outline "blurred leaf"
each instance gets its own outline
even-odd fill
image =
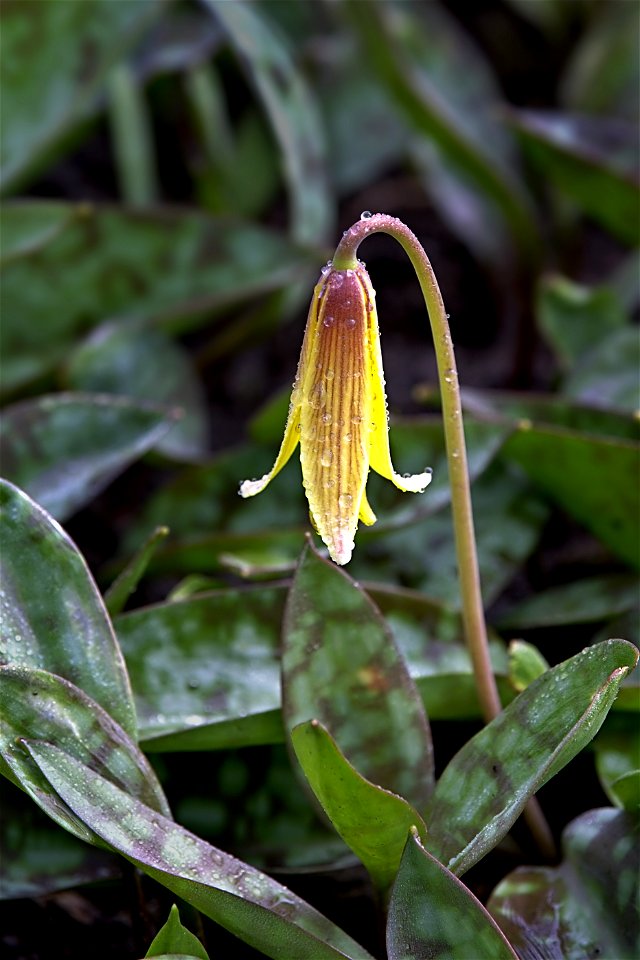
[[[109,712],[131,737],[136,736],[136,722],[132,696],[125,664],[102,600],[85,562],[75,545],[53,519],[21,491],[4,481],[0,481],[0,501],[2,505],[2,589],[3,635],[1,662],[24,667],[43,668],[70,681]]]
[[[82,217],[84,209],[82,203],[75,206],[61,204],[57,202],[41,202],[21,205],[21,217],[14,216],[14,205],[4,205],[0,208],[3,219],[3,228],[1,242],[0,266],[3,267],[14,259],[33,255],[53,241],[78,218]]]
[[[607,576],[589,578],[541,591],[519,603],[498,619],[499,626],[510,630],[602,621],[613,615],[633,608],[638,602],[638,583],[636,575],[612,574]]]
[[[637,866],[638,820],[621,811],[604,808],[587,812],[569,824],[563,835],[564,859],[558,868],[519,868],[503,880],[492,894],[488,907],[523,960],[532,960],[539,957],[561,957],[565,960],[588,960],[599,957],[634,960],[640,948],[640,929],[637,904]]]
[[[121,572],[104,594],[104,601],[108,614],[112,617],[121,612],[130,596],[135,590],[148,565],[150,560],[158,545],[169,533],[169,529],[165,527],[158,527],[147,539],[135,556],[131,558],[127,565]]]
[[[425,806],[434,786],[432,743],[428,723],[421,700],[404,661],[385,622],[367,595],[348,575],[307,547],[303,552],[288,598],[283,627],[282,668],[282,694],[284,722],[288,731],[310,719],[319,720],[329,729],[339,748],[359,773],[370,781],[403,796],[420,810]]]
[[[562,428],[521,422],[519,430],[510,437],[504,449],[504,456],[520,465],[539,488],[602,541],[618,556],[634,567],[640,565],[638,529],[629,519],[640,516],[640,492],[637,482],[640,470],[640,446],[630,441],[583,434]]]
[[[531,252],[536,243],[529,201],[510,164],[509,134],[495,121],[495,81],[479,52],[436,4],[422,5],[417,14],[413,4],[363,4],[350,0],[345,7],[361,39],[365,57],[410,123],[438,147],[449,166],[469,180],[496,204],[523,248]]]
[[[64,361],[75,338],[103,320],[117,316],[152,321],[170,330],[194,328],[218,309],[279,289],[292,281],[313,258],[276,233],[254,225],[172,208],[132,212],[116,208],[59,204],[60,210],[69,212],[66,229],[57,231],[46,245],[5,265],[2,278],[3,296],[2,350],[4,362],[4,390],[13,389]],[[6,203],[3,212],[3,232],[10,249],[24,232],[21,224],[25,214],[35,220],[40,201]],[[55,205],[48,201],[44,206],[50,217]]]
[[[52,3],[45,0],[32,0],[28,6],[15,2],[3,6],[0,58],[3,65],[2,156],[2,192],[12,191],[54,152],[58,150],[99,89],[111,64],[123,56],[162,9],[162,2],[143,0],[86,0],[82,3]]]
[[[163,954],[182,954],[202,960],[209,960],[208,954],[197,937],[181,924],[178,908],[174,903],[171,908],[168,920],[160,930],[150,945],[145,957],[156,957]]]
[[[640,216],[640,192],[637,180],[638,163],[638,137],[634,126],[621,120],[528,110],[510,111],[509,121],[520,136],[524,146],[543,176],[548,178],[585,213],[604,226],[622,241],[632,245],[637,244],[637,223]]]
[[[367,869],[377,890],[385,897],[398,869],[407,832],[413,826],[425,837],[427,829],[419,813],[403,798],[365,779],[348,761],[326,729],[319,721],[313,720],[298,725],[291,730],[291,741],[298,761],[313,791],[336,830],[359,858]]]
[[[133,69],[127,63],[121,63],[112,68],[107,78],[111,142],[113,148],[115,165],[121,199],[130,207],[145,207],[156,201],[159,193],[156,157],[150,118],[143,91]]]
[[[268,114],[281,151],[290,195],[292,234],[299,242],[318,243],[326,239],[332,227],[333,211],[326,180],[323,134],[315,102],[301,72],[297,70],[283,38],[260,7],[250,5],[243,0],[237,0],[233,3],[219,3],[214,0],[204,0],[223,25],[233,46],[251,78]]]
[[[315,960],[335,960],[339,957],[357,960],[371,960],[370,955],[332,923],[285,887],[246,864],[211,846],[129,795],[55,746],[41,741],[30,741],[26,746],[40,769],[60,796],[91,829],[138,867],[241,939],[273,958],[288,956],[313,956]]]
[[[639,11],[637,5],[632,3],[606,3],[592,8],[593,14],[588,28],[583,34],[574,48],[562,79],[561,93],[563,102],[570,110],[591,114],[595,113],[607,116],[622,116],[633,122],[637,122],[639,112],[638,91],[640,87],[640,64],[636,41],[640,31]]]
[[[496,960],[508,960],[516,957],[501,931],[480,902],[462,882],[434,858],[421,844],[418,837],[412,832],[406,842],[399,871],[392,891],[387,926],[387,947],[389,960],[414,960],[447,956],[447,960],[468,960],[473,956]]]
[[[2,850],[2,869],[0,873],[0,900],[39,897],[90,882],[120,879],[121,869],[117,859],[111,854],[82,842],[64,830],[60,829],[33,804],[26,804],[22,793],[5,779],[0,778],[0,790],[3,812],[0,821],[0,846]]]
[[[592,348],[602,348],[612,333],[624,327],[627,321],[625,312],[614,292],[606,287],[588,288],[577,284],[561,276],[542,277],[538,290],[537,305],[538,323],[565,370],[573,368]]]
[[[640,409],[640,385],[638,374],[640,367],[640,338],[637,328],[629,326],[613,333],[587,355],[564,384],[564,392],[580,401],[597,406],[612,407],[620,409],[627,409],[635,413]]]
[[[508,651],[509,655],[509,680],[517,692],[521,692],[548,669],[549,665],[538,649],[533,645],[520,640],[513,640],[509,645]]]
[[[617,712],[609,716],[593,743],[596,760],[596,768],[602,787],[613,804],[637,815],[640,808],[640,728],[635,715],[630,718]]]
[[[638,650],[624,640],[612,640],[589,648],[543,674],[529,686],[497,717],[463,746],[449,763],[437,784],[427,819],[429,823],[429,847],[432,853],[456,874],[461,875],[496,845],[507,832],[531,796],[574,757],[595,735],[615,698],[622,678],[637,664]],[[459,792],[461,782],[465,785],[464,793]]]
[[[284,598],[282,588],[219,591],[188,600],[145,608],[119,616],[115,623],[135,692],[142,738],[146,749],[208,749],[282,740],[282,726],[280,715],[279,665],[277,651]]]
[[[206,405],[204,391],[188,354],[161,331],[136,324],[108,323],[95,330],[73,353],[65,370],[67,384],[73,390],[120,395],[153,402],[182,410],[182,417],[158,443],[157,448],[167,455],[179,459],[198,458],[204,454],[208,446]]]
[[[176,419],[176,412],[139,401],[99,394],[60,393],[21,402],[7,408],[0,419],[3,468],[7,477],[21,487],[58,520],[63,521],[91,501],[135,460],[154,447]]]
[[[144,755],[111,716],[81,690],[62,678],[46,671],[7,665],[0,667],[0,714],[2,721],[0,740],[0,753],[8,768],[2,767],[14,782],[22,787],[41,808],[59,824],[81,839],[96,843],[95,836],[58,795],[21,747],[24,738],[41,738],[59,745],[92,770],[100,771],[130,794],[169,817],[170,812],[161,787]]]

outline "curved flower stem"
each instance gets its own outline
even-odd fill
[[[482,601],[459,385],[453,345],[446,312],[437,281],[428,257],[414,233],[400,220],[384,214],[377,214],[363,218],[344,233],[333,259],[333,267],[339,270],[356,269],[358,245],[371,233],[386,232],[399,242],[407,254],[416,272],[426,304],[434,342],[441,396],[446,451],[449,473],[454,533],[462,603],[462,613],[466,642],[471,655],[477,692],[484,721],[488,722],[501,712],[501,704],[490,660],[486,626]],[[541,852],[549,858],[555,857],[555,848],[551,832],[536,799],[532,798],[525,809],[524,816]]]
[[[462,613],[466,639],[472,660],[477,691],[484,719],[487,723],[501,711],[501,705],[490,660],[480,584],[459,386],[454,351],[443,301],[430,261],[413,232],[399,220],[384,214],[377,214],[355,223],[344,235],[337,248],[333,261],[334,269],[354,269],[357,263],[356,255],[359,244],[365,237],[377,232],[388,233],[401,244],[415,269],[424,297],[431,325],[440,384],[446,450],[451,490],[453,522],[462,604]]]

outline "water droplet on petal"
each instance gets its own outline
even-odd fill
[[[345,494],[341,494],[338,500],[338,504],[341,509],[347,510],[351,505],[353,499],[352,495],[348,493],[343,493]]]
[[[330,467],[333,460],[333,452],[329,448],[325,448],[322,452],[320,459],[320,462],[323,467]]]
[[[334,379],[335,375],[335,373],[333,369],[330,369],[326,370],[325,375],[326,380],[330,381]]]
[[[324,317],[323,321],[323,325],[328,328],[330,328],[334,323],[334,317],[329,315],[328,315]]]
[[[349,328],[350,329],[356,326],[356,319],[352,317],[349,317],[345,319],[345,327]]]
[[[328,424],[332,423],[332,415],[330,412],[326,411],[322,414],[321,418],[323,423]]]
[[[360,218],[361,220],[365,220],[369,219],[373,216],[372,215],[371,211],[367,210],[361,212]]]

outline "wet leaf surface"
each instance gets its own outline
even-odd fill
[[[532,683],[497,718],[465,744],[448,765],[437,784],[427,817],[430,829],[429,850],[459,876],[489,851],[506,833],[530,797],[581,750],[597,732],[617,694],[622,679],[637,662],[639,653],[633,645],[621,640],[612,640],[585,650],[548,671]],[[465,782],[464,795],[460,793],[460,782]]]
[[[598,957],[633,960],[640,946],[640,926],[635,894],[638,865],[638,819],[623,811],[604,808],[589,811],[572,822],[563,834],[564,859],[558,868],[519,868],[502,881],[492,895],[488,907],[523,960],[544,956],[561,957],[565,960],[588,960]]]
[[[472,956],[496,960],[513,960],[516,956],[493,919],[468,888],[429,853],[414,834],[410,834],[405,846],[399,871],[392,891],[387,926],[387,947],[389,960],[416,960],[420,958],[446,957],[450,960],[468,960]]]
[[[387,625],[367,595],[348,575],[307,547],[303,553],[289,593],[283,626],[282,669],[282,689],[284,721],[288,731],[308,720],[319,720],[329,731],[346,757],[359,773],[374,783],[403,796],[420,809],[424,807],[433,788],[433,758],[429,726],[419,694]]]

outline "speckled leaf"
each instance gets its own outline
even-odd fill
[[[24,493],[5,481],[0,481],[0,495],[3,549],[1,553],[3,634],[1,662],[19,666],[42,668],[68,679],[109,712],[131,737],[136,735],[135,711],[125,664],[102,600],[85,562],[75,545],[53,519]]]
[[[493,919],[480,902],[463,883],[432,856],[412,833],[407,840],[390,901],[387,925],[387,948],[389,960],[469,960],[473,956],[485,960],[515,960],[516,955]]]
[[[632,245],[637,243],[637,223],[640,216],[640,192],[637,178],[638,164],[638,142],[634,124],[617,118],[574,115],[532,110],[511,111],[508,117],[535,165],[544,176],[555,182],[565,196],[572,198],[582,211],[592,217],[624,242]]]
[[[106,711],[73,684],[47,671],[5,666],[0,669],[0,715],[1,719],[0,752],[12,780],[23,788],[41,808],[58,823],[82,839],[95,842],[95,837],[58,796],[19,745],[21,738],[44,738],[48,742],[56,744],[94,770],[99,770],[133,796],[166,815],[170,815],[166,799],[149,763],[136,745]]]
[[[25,742],[25,746],[52,787],[83,821],[109,844],[159,882],[239,937],[276,960],[294,956],[308,960],[334,960],[348,958],[355,960],[371,960],[370,955],[337,927],[289,890],[256,869],[213,847],[138,801],[58,748],[42,741]]]
[[[624,327],[627,320],[626,314],[614,291],[606,287],[590,288],[577,284],[562,276],[542,277],[538,288],[536,311],[539,326],[565,370],[570,369],[591,349],[599,345],[614,332]]]
[[[424,838],[427,831],[421,816],[403,797],[384,789],[361,776],[345,757],[324,726],[316,720],[296,725],[291,732],[291,741],[298,761],[315,795],[338,833],[365,865],[377,890],[385,897],[398,870],[408,830],[414,826]]]
[[[187,353],[162,331],[139,324],[108,323],[97,329],[74,352],[65,371],[66,384],[72,390],[94,393],[115,394],[152,402],[172,408],[179,408],[182,414],[179,421],[158,441],[157,448],[168,456],[187,460],[201,457],[207,450],[207,422],[203,387]]]
[[[2,66],[3,107],[2,114],[2,191],[12,190],[68,135],[104,79],[107,69],[130,48],[145,27],[161,11],[162,3],[145,0],[127,0],[114,3],[109,0],[85,0],[81,3],[52,3],[45,0],[32,0],[29,4],[13,3],[3,4],[0,55]]]
[[[640,726],[636,715],[624,716],[619,713],[610,715],[593,743],[596,761],[596,768],[602,787],[613,804],[636,814],[640,811]]]
[[[218,591],[184,601],[144,608],[116,617],[115,625],[136,696],[141,738],[147,749],[207,749],[281,740],[278,640],[285,593],[280,587],[261,589]]]
[[[429,811],[429,850],[459,876],[492,849],[507,832],[532,795],[579,752],[597,732],[618,692],[621,681],[638,660],[638,649],[624,640],[611,640],[587,649],[543,674],[529,686],[496,718],[462,748],[449,763],[437,785]],[[464,793],[460,792],[460,783],[465,783]]]
[[[0,820],[0,847],[2,851],[2,868],[0,872],[0,900],[36,897],[95,881],[120,879],[122,873],[120,864],[114,855],[83,842],[57,826],[33,804],[25,802],[24,794],[4,778],[0,778],[0,793],[2,808]]]
[[[268,114],[282,154],[290,194],[292,234],[301,242],[318,243],[325,239],[332,226],[333,214],[325,167],[325,148],[319,114],[311,92],[300,72],[296,68],[284,40],[260,8],[239,0],[232,3],[219,3],[214,0],[204,0],[221,22],[255,86]]]
[[[640,557],[637,526],[629,519],[640,515],[640,488],[637,481],[640,474],[640,446],[631,441],[583,434],[558,427],[534,425],[527,421],[508,441],[504,449],[504,456],[520,464],[538,487],[601,540],[618,556],[634,567],[640,566]]]
[[[134,461],[159,444],[179,416],[178,412],[137,401],[100,394],[60,393],[23,401],[6,408],[0,419],[0,451],[6,477],[21,487],[59,521],[63,521],[93,499]]]
[[[149,562],[158,545],[169,533],[169,529],[165,527],[158,527],[147,539],[136,554],[131,558],[125,567],[104,594],[104,603],[110,617],[113,617],[122,611],[127,601],[138,585],[147,568]]]
[[[153,940],[144,958],[155,957],[165,954],[185,955],[203,960],[209,960],[208,954],[197,937],[188,930],[181,922],[178,907],[174,904],[171,908],[168,920],[159,931]]]
[[[433,758],[429,726],[420,697],[388,627],[369,597],[348,575],[307,547],[304,551],[289,594],[283,626],[282,669],[283,720],[288,731],[304,721],[318,719],[329,729],[342,751],[358,772],[374,783],[403,796],[420,809],[424,807],[433,788]]]
[[[636,575],[612,574],[604,576],[588,578],[539,592],[518,604],[501,617],[498,622],[499,628],[522,629],[578,623],[587,623],[601,621],[633,608],[638,603],[638,583]]]
[[[491,896],[488,907],[523,960],[536,960],[540,957],[560,957],[564,960],[592,960],[596,957],[634,960],[640,950],[640,914],[637,897],[639,818],[619,810],[603,808],[589,811],[570,823],[563,835],[564,860],[558,868],[519,868],[502,881]]]
[[[301,250],[279,234],[256,225],[170,208],[134,212],[113,207],[59,204],[61,211],[77,212],[49,243],[33,253],[13,260],[3,269],[3,322],[0,330],[4,369],[3,388],[8,391],[65,361],[76,338],[102,321],[119,317],[150,320],[169,330],[185,330],[207,321],[216,310],[281,288],[299,275],[301,267],[320,258]],[[33,217],[42,204],[36,201],[6,203],[3,212],[3,233],[14,236],[25,213]],[[46,202],[46,208],[51,216],[55,204]]]

